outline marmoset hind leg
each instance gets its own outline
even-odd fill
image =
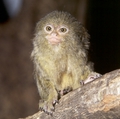
[[[100,73],[95,72],[91,72],[85,80],[81,80],[80,83],[82,85],[84,85],[93,81],[97,79],[102,76]]]

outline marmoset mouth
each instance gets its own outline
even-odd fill
[[[50,44],[54,45],[60,43],[61,41],[61,39],[57,37],[53,36],[46,36],[46,38]]]
[[[49,42],[52,44],[57,44],[61,42],[61,40],[57,38],[52,37],[52,38],[49,39]]]

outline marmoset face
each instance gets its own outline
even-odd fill
[[[57,45],[63,41],[64,40],[64,36],[69,33],[69,28],[66,26],[62,25],[58,25],[56,26],[52,24],[48,24],[50,25],[46,25],[44,28],[44,30],[47,34],[45,38],[47,39],[49,43],[53,45]]]

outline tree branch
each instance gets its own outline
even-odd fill
[[[120,107],[120,69],[107,73],[99,78],[90,83],[85,85],[80,88],[69,93],[65,95],[59,100],[59,105],[58,103],[55,107],[55,111],[53,114],[53,116],[48,115],[43,112],[39,112],[31,116],[24,118],[19,118],[22,119],[97,119],[109,119],[107,118],[114,119],[120,119],[120,111],[119,113]]]

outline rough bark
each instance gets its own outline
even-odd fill
[[[106,74],[90,83],[85,85],[80,88],[69,93],[64,96],[59,100],[59,105],[58,103],[55,107],[55,111],[52,116],[48,115],[43,112],[40,112],[40,111],[33,115],[25,118],[19,118],[22,119],[97,119],[120,119],[120,111],[119,113],[120,107],[120,69],[107,73]]]

